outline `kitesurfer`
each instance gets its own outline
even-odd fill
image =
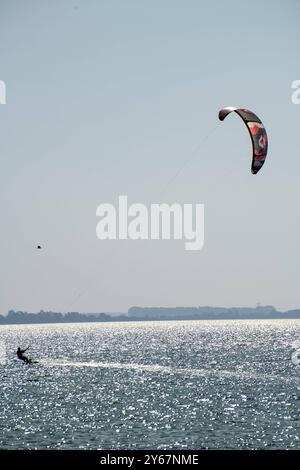
[[[30,363],[30,359],[26,356],[24,356],[24,354],[29,348],[28,346],[26,349],[22,350],[21,349],[19,346],[17,350],[17,355],[18,359],[22,360],[23,361],[28,364]]]

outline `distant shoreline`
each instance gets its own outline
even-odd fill
[[[272,306],[258,306],[254,308],[240,307],[229,308],[217,307],[176,307],[172,308],[160,307],[131,307],[128,312],[123,314],[95,313],[86,313],[70,312],[66,313],[41,311],[37,313],[31,313],[11,310],[5,315],[0,315],[0,325],[29,324],[79,323],[114,322],[149,321],[188,320],[236,320],[241,319],[245,320],[274,319],[300,319],[300,309],[291,310],[284,312],[279,312]]]

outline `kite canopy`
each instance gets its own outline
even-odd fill
[[[243,120],[250,134],[252,142],[253,148],[253,153],[251,170],[254,175],[260,170],[264,163],[267,155],[268,147],[268,140],[266,130],[263,124],[256,114],[251,111],[247,109],[232,107],[223,107],[219,112],[219,118],[222,122],[226,117],[226,116],[232,112],[236,112]]]

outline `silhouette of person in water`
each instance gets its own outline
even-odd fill
[[[27,349],[21,350],[19,346],[17,350],[17,355],[18,359],[22,360],[23,361],[28,364],[30,363],[30,359],[27,357],[23,355],[29,348],[30,347],[25,348]]]

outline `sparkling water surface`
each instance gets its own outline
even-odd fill
[[[300,320],[274,320],[207,321],[133,322],[0,326],[0,341],[6,350],[6,361],[0,365],[0,448],[9,449],[242,449],[300,449],[300,366],[293,363],[291,358],[296,342],[300,340]],[[29,356],[39,360],[40,364],[26,365],[16,358],[17,346],[25,347],[30,344]]]

